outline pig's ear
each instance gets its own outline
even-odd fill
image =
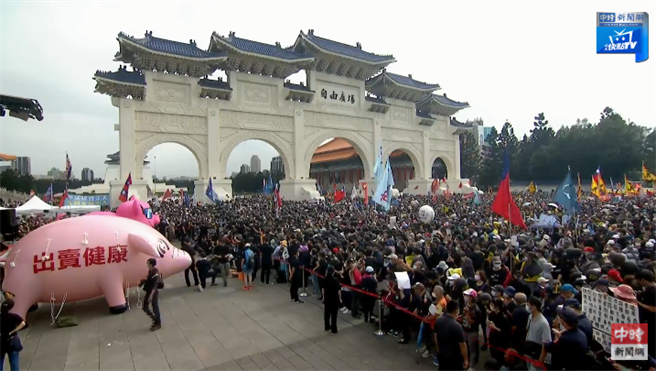
[[[140,235],[134,234],[129,234],[128,239],[128,245],[130,249],[134,249],[141,253],[151,257],[159,258],[163,258],[166,251],[166,247],[162,248],[159,245],[159,240],[151,240],[147,238]]]

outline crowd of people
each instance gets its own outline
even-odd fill
[[[171,241],[178,240],[195,259],[185,274],[186,285],[204,290],[221,276],[224,286],[233,271],[239,272],[245,292],[257,285],[289,283],[291,301],[303,304],[299,290],[308,292],[325,305],[325,330],[336,335],[338,312],[378,325],[401,344],[414,343],[420,353],[442,369],[534,370],[539,369],[654,369],[656,302],[655,272],[656,199],[645,197],[623,198],[604,203],[592,197],[584,197],[578,215],[564,219],[559,209],[552,206],[552,192],[519,193],[514,196],[530,229],[513,228],[489,210],[494,195],[482,195],[476,204],[468,196],[456,194],[436,197],[401,195],[399,202],[387,212],[351,199],[337,203],[287,202],[278,210],[271,196],[253,195],[217,204],[185,207],[176,202],[154,202],[151,208],[160,215],[159,231]],[[615,362],[593,336],[593,327],[582,307],[581,291],[585,286],[638,306],[640,322],[648,324],[648,361]],[[424,204],[435,209],[435,217],[429,224],[417,221],[417,210]],[[559,223],[531,228],[541,214],[555,217]],[[481,351],[490,351],[482,363]]]

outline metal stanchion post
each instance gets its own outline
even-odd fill
[[[385,334],[382,329],[382,323],[384,311],[382,296],[379,296],[379,310],[378,319],[379,323],[378,330],[373,333],[378,336],[382,336]]]
[[[304,267],[301,268],[302,272],[302,292],[298,295],[301,297],[306,297],[308,296],[306,288],[305,269]]]

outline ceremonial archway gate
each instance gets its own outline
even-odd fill
[[[146,183],[142,176],[143,159],[153,147],[166,142],[178,143],[189,149],[198,161],[199,179],[194,182],[197,200],[206,199],[205,192],[211,177],[214,190],[221,196],[232,195],[231,181],[226,171],[228,158],[234,147],[245,140],[258,139],[270,144],[277,150],[284,163],[285,179],[280,181],[280,192],[284,198],[297,200],[308,199],[318,195],[314,179],[310,179],[310,163],[315,150],[328,139],[338,137],[347,140],[357,152],[364,166],[363,181],[374,190],[373,169],[381,144],[384,158],[397,149],[405,151],[412,160],[415,170],[407,188],[408,193],[427,194],[431,185],[431,170],[434,159],[440,158],[445,162],[451,182],[458,184],[460,171],[458,135],[472,127],[454,120],[451,116],[467,105],[433,93],[440,87],[388,72],[383,68],[396,60],[391,56],[383,56],[363,51],[361,45],[351,46],[318,37],[311,30],[307,34],[301,32],[293,47],[286,48],[238,38],[232,33],[226,37],[213,33],[208,50],[199,49],[194,41],[182,43],[155,37],[149,32],[141,39],[121,33],[118,37],[120,48],[115,60],[133,65],[132,72],[123,67],[114,72],[96,71],[96,92],[112,95],[112,104],[119,109],[120,154],[121,180],[110,182],[111,201],[116,203],[125,179],[132,173],[132,191],[145,199],[147,194]],[[306,71],[306,84],[291,84],[284,79],[302,69]],[[205,78],[217,69],[226,70],[227,80]]]

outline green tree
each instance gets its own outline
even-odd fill
[[[476,181],[480,171],[481,159],[480,148],[476,140],[476,136],[471,132],[459,136],[460,144],[461,178],[468,178],[474,181]]]
[[[34,183],[34,178],[30,175],[22,175],[14,169],[8,169],[0,173],[0,187],[5,188],[11,191],[15,191],[25,193],[29,193],[33,189]]]

